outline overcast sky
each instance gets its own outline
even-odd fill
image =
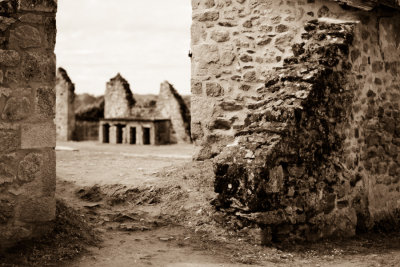
[[[182,94],[190,94],[190,59],[187,55],[190,47],[191,1],[185,0],[58,0],[57,29],[57,42],[56,47],[57,65],[66,69],[76,88],[77,93],[85,92],[97,95],[104,94],[106,82],[119,72],[129,81],[133,93],[145,94],[149,93],[158,94],[160,83],[167,79]]]

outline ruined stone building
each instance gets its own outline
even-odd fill
[[[58,68],[56,75],[56,83],[55,87],[56,97],[56,116],[55,121],[56,125],[57,141],[81,141],[98,140],[99,119],[104,117],[104,99],[101,97],[95,97],[87,94],[79,95],[75,95],[75,86],[68,75],[66,70],[62,68]],[[87,101],[89,97],[92,103],[89,105],[82,104],[82,102]]]
[[[72,82],[67,73],[63,68],[58,68],[56,75],[56,84],[55,88],[56,94],[56,116],[55,120],[56,126],[57,140],[62,141],[68,141],[73,140],[74,133],[75,127],[75,113],[74,104],[75,90],[75,86]]]
[[[80,95],[76,95],[74,103],[75,107],[75,128],[73,136],[73,141],[97,141],[99,138],[99,123],[100,119],[104,118],[104,97],[100,96],[96,97],[88,94],[84,94]],[[89,104],[85,103],[89,101]]]
[[[191,141],[190,136],[190,112],[182,98],[173,87],[172,85],[167,82],[162,83],[156,106],[154,107],[140,107],[135,105],[136,101],[131,91],[129,83],[119,74],[107,83],[104,99],[104,119],[100,120],[99,141],[103,143],[142,145],[159,145],[175,143],[187,143]]]
[[[165,82],[161,84],[157,102],[157,111],[160,116],[164,118],[170,118],[172,127],[171,129],[170,140],[171,143],[191,143],[190,130],[190,111],[186,105],[183,99],[171,84]]]
[[[196,145],[196,159],[215,158],[215,190],[219,194],[216,206],[241,220],[243,225],[255,225],[263,228],[264,240],[313,240],[330,236],[351,236],[358,232],[399,225],[400,198],[400,4],[398,0],[378,1],[345,0],[341,1],[310,0],[277,1],[273,0],[193,0],[192,49],[192,136]]]
[[[51,230],[51,224],[55,217],[56,206],[55,193],[56,164],[54,151],[56,135],[54,122],[55,114],[55,60],[54,49],[56,33],[56,26],[55,15],[57,7],[55,0],[43,0],[39,1],[27,0],[2,0],[0,4],[0,26],[1,30],[0,55],[0,197],[0,250],[17,242],[47,233]]]

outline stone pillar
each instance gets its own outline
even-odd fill
[[[67,73],[63,68],[59,68],[57,71],[55,92],[56,90],[56,126],[57,140],[62,141],[69,141],[73,139],[73,135],[75,127],[75,112],[74,107],[75,87],[69,77]]]
[[[21,0],[17,1],[5,0],[0,2],[2,36],[0,42],[0,80],[1,84],[0,91],[0,250],[22,240],[29,239],[46,233],[51,230],[51,223],[55,218],[56,205],[55,200],[55,179],[56,175],[55,146],[55,95],[54,91],[55,81],[55,60],[54,49],[56,34],[56,24],[55,15],[57,7],[57,0]]]
[[[104,127],[103,123],[99,123],[99,140],[98,138],[99,143],[103,143],[104,141],[104,134],[103,130],[104,131],[103,127]]]
[[[110,125],[109,132],[109,143],[112,144],[117,144],[117,133],[118,127],[115,125]]]
[[[127,144],[128,142],[128,135],[127,137],[128,133],[128,128],[125,126],[122,130],[122,142],[123,144]]]

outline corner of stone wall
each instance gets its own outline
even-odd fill
[[[216,159],[215,170],[216,175],[215,190],[218,194],[218,206],[248,223],[257,225],[271,234],[270,239],[275,241],[286,240],[313,240],[330,236],[351,236],[355,234],[357,222],[357,214],[351,203],[351,177],[342,166],[341,160],[344,149],[345,132],[350,118],[354,88],[348,85],[352,66],[349,61],[349,52],[353,39],[356,22],[312,20],[304,26],[303,41],[293,45],[294,56],[285,58],[283,67],[276,68],[266,82],[264,88],[258,89],[258,102],[247,105],[251,112],[247,117],[245,126],[235,136],[235,145],[225,148]]]
[[[215,189],[219,194],[218,207],[248,224],[260,226],[276,240],[288,239],[313,240],[333,235],[346,237],[360,232],[399,224],[400,171],[399,111],[399,46],[399,10],[377,7],[366,12],[355,8],[343,8],[334,1],[321,0],[309,1],[228,1],[194,0],[192,32],[192,136],[196,149],[195,159],[200,160],[214,158],[216,178]]]
[[[0,81],[1,85],[0,90],[0,249],[12,245],[19,241],[42,235],[50,231],[52,222],[55,218],[55,179],[56,175],[55,146],[55,126],[53,121],[55,114],[55,59],[54,50],[56,35],[56,24],[55,15],[58,3],[54,0],[23,0],[15,1],[0,1]]]

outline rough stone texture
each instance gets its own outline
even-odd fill
[[[263,240],[314,240],[330,236],[352,236],[358,231],[399,226],[400,188],[398,125],[399,105],[400,13],[394,9],[381,8],[372,0],[374,10],[349,8],[332,1],[291,1],[254,0],[250,1],[219,1],[217,6],[193,5],[192,48],[192,92],[192,136],[197,147],[195,158],[200,159],[215,157],[215,189],[219,196],[215,204],[221,209],[241,220],[241,225],[256,225],[264,229],[263,233],[271,235]],[[220,42],[211,37],[213,32],[229,32],[229,42]],[[232,53],[233,61],[226,66],[222,55]],[[353,2],[366,3],[369,1],[346,1]]]
[[[62,141],[68,141],[72,140],[75,128],[75,111],[74,107],[75,87],[65,70],[60,67],[57,71],[56,84],[55,88],[56,94],[56,118],[55,120],[56,124],[57,140]],[[47,104],[48,107],[51,107],[51,104]]]
[[[135,101],[132,94],[129,83],[118,73],[116,77],[112,78],[107,84],[105,95],[104,118],[128,118],[131,114],[131,109],[134,105]]]
[[[171,120],[170,139],[171,143],[191,143],[190,130],[190,112],[183,99],[175,89],[172,85],[165,81],[165,82],[161,84],[160,89],[159,95],[157,101],[157,112],[159,113],[159,117],[163,118],[167,118]]]
[[[51,229],[51,223],[55,216],[55,154],[54,150],[55,142],[54,110],[55,104],[55,56],[53,52],[56,32],[55,23],[56,1],[31,1],[21,0],[17,1],[5,0],[0,2],[0,28],[1,32],[0,43],[0,188],[0,250],[12,245],[16,242],[44,234]]]

